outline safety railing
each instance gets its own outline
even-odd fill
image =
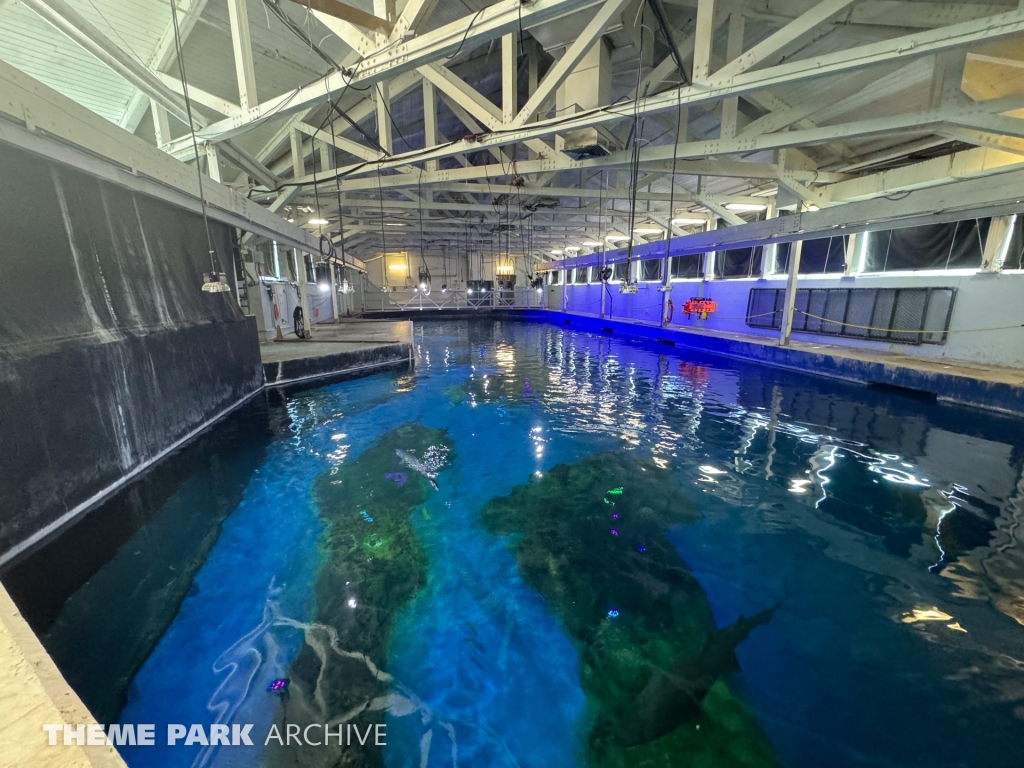
[[[516,288],[515,290],[495,291],[467,289],[425,292],[420,290],[376,291],[367,291],[364,304],[367,311],[413,311],[507,309],[536,309],[544,307],[543,289],[531,288]]]

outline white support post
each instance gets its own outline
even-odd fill
[[[730,14],[728,26],[727,61],[733,61],[743,53],[744,32],[745,26],[743,13],[738,9],[734,9]],[[737,131],[739,97],[732,97],[722,101],[720,139],[730,139],[735,138]]]
[[[662,300],[661,327],[666,327],[668,324],[668,307],[670,299],[670,295],[671,277],[670,273],[671,263],[671,258],[669,254],[672,233],[671,220],[671,211],[669,217],[669,225],[666,235],[666,245],[665,254],[662,260],[662,287],[667,289],[662,292]]]
[[[438,133],[437,120],[437,102],[434,87],[432,83],[425,79],[422,82],[424,125],[425,147],[437,146]],[[428,160],[425,165],[426,172],[437,172],[437,160]]]
[[[767,279],[775,273],[778,249],[778,244],[772,243],[764,247],[764,252],[762,262],[761,279]],[[776,198],[772,198],[766,210],[766,220],[776,218],[778,213]]]
[[[321,170],[325,171],[333,169],[334,165],[334,154],[332,145],[325,142],[320,142],[318,147],[320,156],[320,160]]]
[[[308,277],[306,271],[305,254],[293,249],[292,251],[294,262],[300,305],[303,317],[303,328],[307,339],[311,337],[310,310],[308,296]]]
[[[712,47],[714,30],[715,0],[698,0],[696,25],[694,45],[694,56],[692,72],[692,81],[696,83],[707,80],[710,76]]]
[[[293,130],[291,134],[290,140],[291,160],[294,179],[299,179],[305,175],[305,167],[303,141],[303,134],[297,130]]]
[[[375,85],[373,97],[375,101],[378,136],[379,143],[389,155],[393,153],[392,132],[391,121],[389,115],[390,105],[389,84],[386,80]]]
[[[221,173],[220,158],[220,154],[217,145],[212,143],[206,145],[207,171],[209,177],[215,181],[219,182],[223,181]]]
[[[239,93],[240,105],[243,111],[256,107],[258,103],[250,31],[247,11],[246,0],[228,0],[228,9],[234,59]]]
[[[510,33],[503,36],[502,41],[502,89],[503,123],[510,124],[517,112],[518,93],[518,58],[517,53],[518,39],[515,34]]]
[[[789,252],[787,285],[786,289],[783,318],[780,330],[780,346],[789,346],[795,311],[795,296],[797,289],[803,240],[791,241]],[[798,210],[803,210],[802,203]]]
[[[991,273],[1000,271],[1006,258],[1007,252],[1012,239],[1018,214],[992,218],[984,246],[981,271]]]
[[[171,140],[168,115],[166,110],[156,100],[150,99],[150,109],[152,117],[154,129],[155,139],[157,146],[162,146]]]
[[[336,323],[339,318],[339,309],[338,288],[336,276],[336,265],[332,262],[328,262],[327,265],[330,277],[330,287],[332,303],[332,316]]]
[[[844,258],[844,276],[853,276],[860,272],[863,266],[860,262],[859,256],[861,250],[865,247],[869,233],[864,232],[862,233],[854,233],[846,238]]]

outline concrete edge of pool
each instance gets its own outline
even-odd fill
[[[84,726],[83,730],[97,723],[86,707],[66,681],[4,588],[0,585],[0,672],[5,683],[0,690],[0,708],[5,713],[4,724],[0,732],[0,754],[4,755],[4,765],[30,765],[34,768],[123,768],[127,766],[113,746],[63,745],[63,736],[58,736],[56,746],[49,746],[47,734],[40,728],[40,724],[67,724]]]

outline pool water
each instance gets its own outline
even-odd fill
[[[131,768],[150,766],[622,767],[699,766],[1019,766],[1024,737],[1024,434],[1019,420],[690,352],[599,337],[545,324],[475,320],[416,323],[416,369],[259,398],[4,578],[67,677],[100,720],[156,724],[157,745],[120,747]],[[28,575],[97,539],[113,522],[127,531],[85,572],[47,588]],[[252,748],[162,742],[168,724],[251,724]],[[268,732],[323,723],[355,727],[365,738],[345,747],[263,743]]]

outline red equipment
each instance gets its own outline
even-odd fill
[[[696,314],[700,315],[702,319],[706,319],[708,315],[717,311],[717,303],[713,300],[695,297],[686,301],[683,306],[683,312],[688,316],[692,314]]]

